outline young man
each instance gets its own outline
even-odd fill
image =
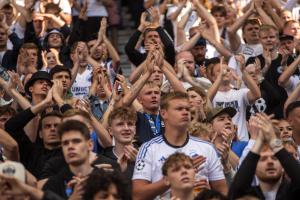
[[[279,34],[277,28],[269,25],[264,25],[260,27],[259,36],[259,40],[263,47],[263,53],[256,57],[252,57],[248,59],[247,64],[253,63],[258,59],[261,70],[264,77],[278,92],[280,95],[280,100],[278,105],[274,106],[273,114],[274,113],[277,119],[283,118],[283,105],[287,98],[287,93],[284,88],[281,87],[278,83],[279,78],[283,71],[283,56],[279,52],[278,54]],[[287,64],[291,64],[288,62],[287,60]]]
[[[243,77],[242,77],[244,81],[248,88],[238,89],[233,89],[231,84],[233,80],[232,73],[227,64],[221,63],[223,62],[213,65],[211,72],[211,76],[214,82],[214,83],[209,92],[213,94],[210,95],[214,107],[221,107],[225,108],[228,107],[232,107],[236,109],[237,113],[233,119],[233,121],[238,127],[238,139],[244,141],[250,140],[249,139],[246,124],[246,110],[247,106],[255,102],[261,95],[259,87],[257,86],[255,82],[249,74],[244,69],[244,63],[240,65],[243,65],[241,69]],[[244,62],[243,60],[239,62]]]
[[[103,155],[112,159],[118,161],[121,166],[122,171],[126,173],[124,174],[131,180],[134,168],[134,164],[138,150],[134,147],[133,142],[135,134],[136,128],[135,124],[137,119],[136,112],[130,108],[120,107],[115,109],[110,113],[108,121],[109,127],[109,132],[114,138],[115,145],[112,147],[106,148]]]
[[[201,172],[208,180],[212,188],[225,194],[227,193],[227,188],[221,164],[216,152],[211,144],[190,136],[189,136],[187,131],[190,121],[189,103],[187,94],[177,92],[166,94],[162,101],[161,106],[161,116],[165,124],[165,134],[155,138],[146,143],[140,148],[135,167],[133,178],[133,194],[135,199],[153,199],[160,196],[165,196],[169,186],[164,181],[161,171],[161,167],[168,156],[178,151],[179,151],[188,155],[195,160],[194,168],[199,168],[200,163],[206,158]]]
[[[169,184],[170,186],[171,192],[171,196],[175,198],[183,199],[188,200],[193,200],[195,195],[194,191],[195,177],[196,173],[195,169],[193,165],[193,161],[189,156],[182,153],[177,152],[169,156],[164,163],[162,167],[162,173],[164,176],[164,180],[168,186]]]
[[[39,103],[19,113],[13,117],[9,119],[5,125],[6,130],[17,142],[19,146],[20,152],[20,160],[25,167],[35,176],[39,178],[45,163],[51,158],[57,156],[61,156],[60,141],[56,132],[56,128],[61,122],[61,115],[56,112],[49,113],[42,116],[40,120],[39,133],[35,132],[30,135],[31,137],[25,134],[24,127],[36,116],[47,108],[52,101],[52,95],[53,94],[49,93],[46,98]]]
[[[259,131],[254,145],[241,165],[230,188],[229,197],[231,199],[236,199],[248,195],[254,196],[260,199],[293,199],[300,194],[300,177],[298,173],[300,169],[299,164],[290,153],[287,152],[282,144],[282,142],[276,135],[271,121],[268,116],[262,113],[256,114],[255,121],[256,127]],[[255,175],[259,181],[259,185],[252,187],[251,183]],[[288,175],[291,180],[287,180],[284,175],[284,171]]]
[[[69,188],[68,184],[72,179],[73,177],[77,177],[77,181],[87,176],[91,173],[93,169],[89,161],[89,154],[93,147],[92,141],[90,139],[90,132],[87,126],[83,123],[79,121],[75,120],[70,120],[63,123],[59,126],[58,131],[59,136],[60,136],[63,153],[67,166],[56,175],[49,178],[43,188],[44,191],[49,190],[57,194],[66,199],[71,196],[74,188]]]

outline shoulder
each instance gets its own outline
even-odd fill
[[[214,145],[211,143],[207,141],[201,139],[197,137],[191,136],[189,136],[189,139],[191,143],[196,143],[194,144],[202,145],[209,148],[214,148]]]
[[[161,144],[165,141],[164,140],[162,136],[157,136],[159,137],[156,137],[147,142],[143,143],[140,149],[139,150],[139,154],[138,158],[144,158],[147,153],[148,152],[156,146]]]

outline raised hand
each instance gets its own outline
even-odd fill
[[[239,55],[235,55],[235,60],[239,63],[241,72],[243,72],[245,68],[245,64],[246,64],[245,58],[243,54],[237,54]]]
[[[124,149],[124,154],[127,158],[129,161],[134,162],[135,162],[137,154],[138,154],[138,150],[134,147],[131,145],[126,145]]]

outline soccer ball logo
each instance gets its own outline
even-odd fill
[[[145,163],[144,160],[138,160],[136,164],[136,168],[139,172],[141,170],[145,167]]]

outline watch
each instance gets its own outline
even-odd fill
[[[271,150],[278,152],[276,151],[280,150],[281,147],[282,149],[282,141],[280,139],[276,138],[277,139],[272,139],[269,144],[271,149],[273,149]]]

